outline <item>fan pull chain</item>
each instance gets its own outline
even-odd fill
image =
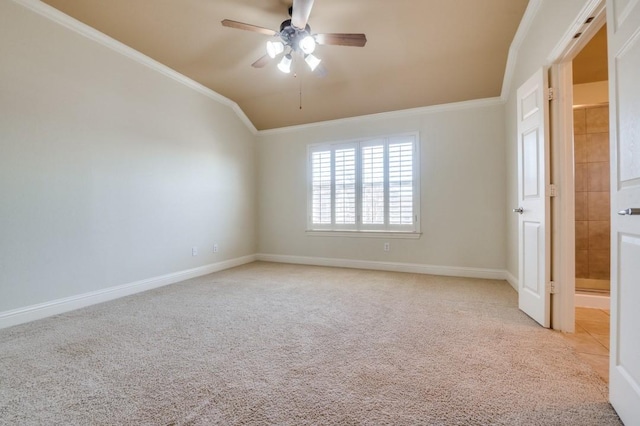
[[[299,109],[302,110],[302,78],[300,78],[299,81]],[[293,76],[297,78],[297,73]]]

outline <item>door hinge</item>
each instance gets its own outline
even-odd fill
[[[555,281],[550,281],[549,284],[550,294],[556,294],[558,293],[558,289],[556,285]]]
[[[549,197],[556,197],[558,194],[557,186],[554,184],[550,184],[548,187],[548,193]]]
[[[551,101],[555,99],[555,95],[554,90],[552,87],[548,87],[550,88],[547,88],[547,95],[548,101]]]

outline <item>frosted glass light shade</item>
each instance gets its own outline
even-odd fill
[[[314,71],[320,63],[321,59],[318,58],[311,54],[309,54],[305,56],[305,61],[308,65],[312,71]]]
[[[299,45],[300,49],[306,54],[310,54],[314,51],[316,46],[316,42],[314,38],[312,36],[308,35],[301,40],[300,39]]]
[[[278,65],[278,69],[284,73],[290,73],[292,58],[290,54],[286,54],[282,59]]]
[[[272,58],[275,58],[276,56],[284,51],[284,46],[282,42],[278,41],[274,42],[272,41],[268,41],[266,45],[267,54]]]

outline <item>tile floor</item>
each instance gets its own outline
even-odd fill
[[[599,309],[581,308],[576,308],[576,322],[575,333],[571,334],[566,333],[562,335],[571,343],[576,351],[578,356],[591,365],[603,380],[608,383],[609,361],[609,311]]]

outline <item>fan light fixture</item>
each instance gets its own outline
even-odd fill
[[[273,59],[274,58],[279,54],[283,52],[284,50],[284,45],[282,42],[278,41],[274,42],[275,41],[268,41],[266,45],[267,54]]]
[[[313,71],[314,71],[320,63],[321,59],[318,58],[311,53],[305,56],[305,61],[308,65],[312,72]]]
[[[258,33],[272,37],[266,44],[266,54],[250,65],[255,68],[262,68],[269,62],[269,58],[273,59],[284,53],[277,66],[284,73],[290,74],[294,55],[298,55],[299,59],[304,59],[309,67],[317,76],[322,77],[326,76],[327,72],[319,58],[313,55],[318,45],[334,45],[364,47],[367,41],[365,34],[359,33],[313,33],[308,21],[315,0],[288,0],[288,3],[292,3],[288,10],[290,18],[283,21],[280,25],[279,30],[275,30],[246,23],[227,19],[221,20],[222,26]]]
[[[278,65],[278,69],[284,73],[290,73],[291,68],[292,58],[291,54],[286,54],[282,59]]]
[[[310,54],[314,52],[316,46],[316,42],[314,38],[310,35],[307,35],[299,41],[299,46],[303,53],[308,54]]]

